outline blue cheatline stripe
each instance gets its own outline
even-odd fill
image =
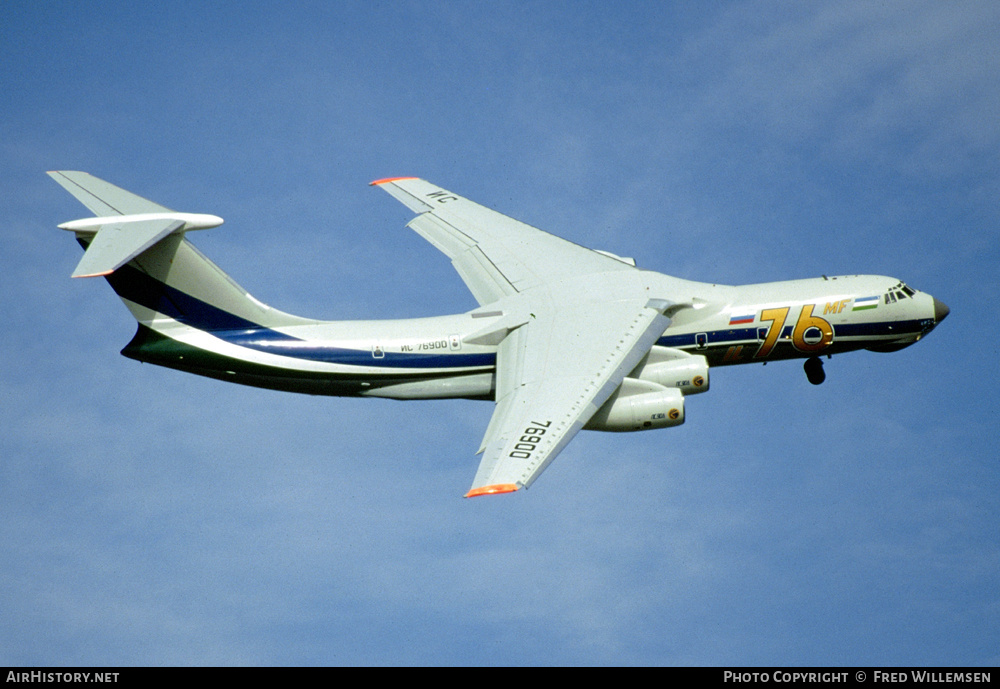
[[[923,331],[926,326],[924,320],[914,319],[915,320],[834,325],[834,339],[854,337],[901,336]],[[757,340],[757,328],[727,329],[707,331],[709,346],[725,346],[731,343],[745,342],[749,340]],[[680,348],[681,347],[696,346],[695,333],[689,333],[663,336],[655,343],[660,346]],[[780,341],[786,341],[792,336],[793,326],[786,326],[783,330]]]
[[[225,311],[191,296],[152,277],[129,264],[127,264],[105,278],[117,294],[121,297],[174,319],[179,322],[197,329],[212,332],[219,330],[241,330],[261,328],[258,324]]]
[[[375,358],[370,350],[361,350],[330,346],[320,342],[296,338],[259,326],[255,329],[234,331],[215,331],[211,334],[232,344],[262,352],[305,360],[348,365],[405,368],[442,368],[491,367],[495,365],[495,355],[486,353],[474,354],[425,354],[394,352],[384,352],[382,357]]]
[[[837,325],[835,329],[835,335],[845,337],[879,336],[896,335],[905,335],[926,330],[926,320],[914,319],[913,320],[886,322]]]
[[[257,351],[311,361],[359,366],[390,367],[415,369],[426,368],[460,368],[491,367],[495,365],[495,355],[486,353],[470,354],[429,354],[386,352],[379,358],[373,357],[371,351],[343,348],[294,337],[262,326],[193,297],[152,277],[130,265],[126,265],[107,277],[108,282],[119,296],[169,317],[183,324],[207,332],[229,343]]]

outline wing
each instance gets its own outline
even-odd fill
[[[382,188],[418,214],[408,225],[450,258],[457,271],[479,303],[483,305],[546,283],[583,274],[634,269],[631,265],[560,238],[475,203],[419,178],[391,178],[370,183]]]
[[[451,258],[454,266],[481,305],[490,304],[489,316],[500,316],[493,327],[500,335],[497,357],[496,406],[480,449],[484,456],[467,497],[510,492],[529,486],[622,383],[669,325],[668,310],[673,304],[652,294],[646,274],[628,263],[559,238],[470,201],[418,178],[395,178],[373,181],[419,215],[408,225]]]
[[[514,491],[530,485],[621,384],[626,375],[634,369],[671,322],[663,313],[671,303],[653,299],[641,303],[633,300],[591,303],[542,314],[514,331],[500,343],[497,358],[497,405],[481,446],[483,456],[468,497]]]

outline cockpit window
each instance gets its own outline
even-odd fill
[[[912,298],[916,292],[903,283],[901,282],[890,288],[884,296],[885,304],[894,303],[898,300],[902,300],[906,298]]]

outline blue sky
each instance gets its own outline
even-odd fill
[[[997,465],[997,358],[992,334],[972,325],[999,301],[1000,4],[993,2],[518,3],[12,3],[0,8],[0,169],[6,244],[0,256],[0,581],[0,663],[11,665],[339,664],[996,665],[1000,660],[1000,472]],[[367,181],[414,174],[581,244],[636,258],[641,266],[690,279],[735,284],[845,273],[891,274],[949,304],[951,318],[922,343],[895,354],[853,353],[827,362],[828,382],[813,388],[795,362],[719,370],[709,393],[691,399],[681,428],[636,434],[580,434],[528,493],[465,501],[491,404],[455,401],[413,403],[300,396],[226,385],[120,358],[135,324],[104,282],[70,279],[80,248],[55,225],[88,213],[43,173],[51,169],[83,169],[177,210],[219,214],[227,223],[191,239],[255,296],[285,311],[329,319],[409,317],[459,312],[476,304],[443,256],[404,227],[410,213]]]

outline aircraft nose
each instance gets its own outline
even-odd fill
[[[935,322],[939,323],[945,319],[950,313],[950,309],[942,302],[936,298],[933,299]]]

